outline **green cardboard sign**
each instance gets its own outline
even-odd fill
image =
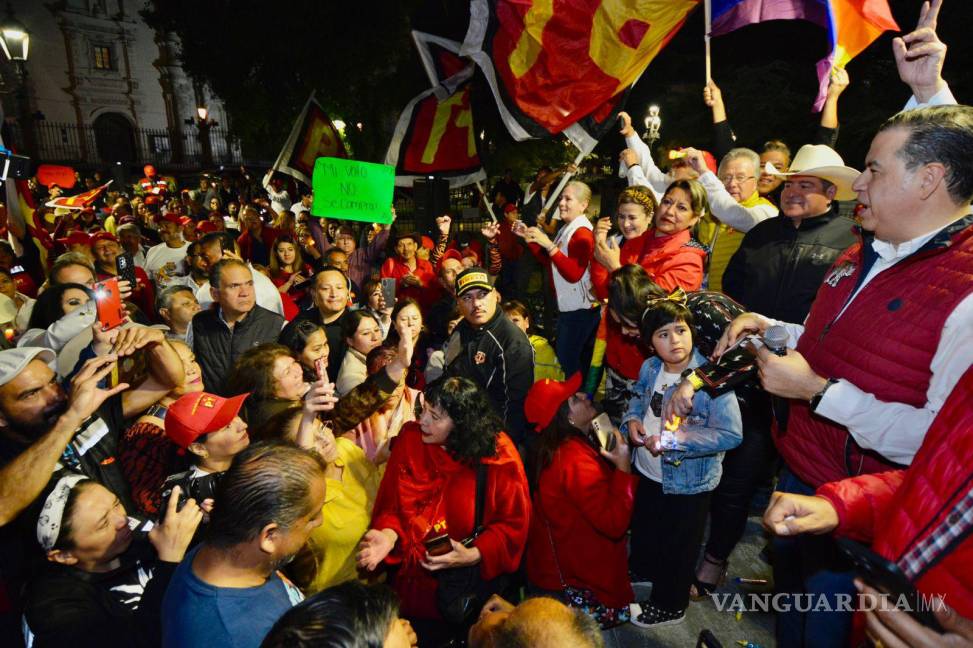
[[[388,165],[330,157],[320,157],[315,160],[312,179],[313,200],[310,212],[313,216],[387,224],[392,222],[391,210],[395,173],[394,167]]]

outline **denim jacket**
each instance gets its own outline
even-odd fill
[[[662,455],[662,491],[667,494],[694,494],[711,491],[718,485],[722,474],[722,460],[725,452],[739,445],[742,440],[742,420],[736,396],[731,390],[713,399],[704,389],[694,395],[692,410],[679,427],[680,431],[678,449],[665,451]],[[629,402],[621,424],[621,429],[627,433],[627,422],[634,420],[642,423],[644,414],[649,407],[654,385],[664,363],[654,355],[642,364],[637,381],[632,390],[636,395]],[[690,368],[698,367],[706,362],[706,358],[694,348]],[[663,402],[668,402],[677,386],[672,386],[666,392]],[[647,435],[659,434],[660,430],[646,430]]]

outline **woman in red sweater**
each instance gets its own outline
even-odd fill
[[[651,192],[641,187],[629,187],[619,196],[617,212],[618,225],[624,240],[620,247],[607,236],[612,223],[606,218],[600,219],[595,229],[596,244],[591,274],[596,296],[601,300],[608,299],[609,275],[623,265],[634,264],[642,266],[653,280],[668,293],[679,286],[688,292],[700,289],[704,273],[705,248],[692,239],[692,229],[709,208],[704,186],[693,180],[677,180],[668,187],[657,210]],[[623,335],[620,324],[605,311],[604,317],[606,388],[603,403],[605,410],[617,425],[629,399],[629,392],[649,351],[639,338]]]
[[[611,452],[602,449],[590,429],[596,412],[588,397],[579,391],[582,376],[578,372],[564,383],[545,379],[534,384],[528,394],[524,411],[541,435],[534,448],[535,488],[526,563],[529,584],[533,588],[562,599],[567,604],[585,609],[605,628],[629,621],[629,605],[634,599],[628,573],[626,535],[632,515],[637,478],[632,476],[630,449],[618,431],[613,431],[615,443]],[[565,596],[564,586],[571,587],[575,595]]]
[[[419,421],[406,424],[395,441],[375,503],[371,527],[362,540],[358,560],[361,567],[372,571],[381,563],[399,566],[391,581],[402,602],[403,615],[414,621],[418,632],[444,626],[436,602],[437,570],[479,565],[481,577],[499,587],[501,578],[517,571],[526,543],[530,509],[528,486],[521,459],[481,387],[467,378],[453,377],[430,383],[424,392],[425,402]],[[481,532],[467,549],[461,542],[473,533],[476,494],[477,466],[482,463],[487,468]],[[447,532],[452,549],[436,557],[427,552],[424,540]]]
[[[550,265],[558,308],[555,348],[558,359],[567,376],[579,371],[586,372],[590,363],[595,335],[600,319],[600,312],[591,282],[590,269],[594,247],[593,227],[585,213],[589,205],[592,190],[583,182],[573,181],[567,184],[561,195],[558,208],[563,225],[552,241],[541,228],[519,225],[515,233],[525,239],[534,255],[544,264]]]

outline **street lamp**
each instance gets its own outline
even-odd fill
[[[660,135],[661,123],[660,110],[658,106],[653,104],[648,107],[647,113],[644,119],[645,131],[642,137],[648,143],[650,147],[659,139]]]
[[[196,110],[197,117],[196,124],[199,130],[199,138],[201,150],[201,165],[204,167],[209,167],[213,165],[213,159],[211,142],[209,129],[217,123],[210,119],[208,109],[204,106],[199,106]]]
[[[6,57],[10,60],[23,62],[28,59],[29,35],[24,25],[15,18],[10,3],[7,7],[7,15],[0,23],[0,44]]]

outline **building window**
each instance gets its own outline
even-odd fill
[[[105,46],[96,46],[93,48],[94,58],[94,65],[95,69],[105,70],[109,70],[113,69],[112,57],[110,48]]]

